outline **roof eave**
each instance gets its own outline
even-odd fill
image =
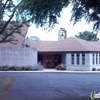
[[[100,51],[38,51],[39,54],[43,54],[48,53],[57,54],[60,53],[58,54],[69,53],[100,53]]]

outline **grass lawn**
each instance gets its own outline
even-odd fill
[[[0,76],[0,100],[6,100],[7,97],[10,91],[11,87],[15,81],[17,79],[15,77],[5,76]]]

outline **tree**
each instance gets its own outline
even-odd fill
[[[18,18],[18,7],[20,6],[21,2],[16,5],[14,3],[12,0],[5,0],[5,2],[2,0],[0,0],[0,43],[10,42],[11,43],[16,44],[18,40],[16,40],[14,36],[15,32],[17,34],[19,34],[23,36],[23,34],[21,34],[21,26],[22,28],[24,24],[28,26],[27,21],[28,23],[28,19],[26,22],[25,17]],[[7,21],[4,21],[5,16],[7,19]]]
[[[39,37],[35,36],[30,36],[32,37],[27,36],[26,39],[27,40],[39,41],[41,39]]]
[[[37,25],[38,26],[36,27],[41,26],[39,27],[48,26],[52,28],[54,27],[54,25],[58,23],[58,17],[61,17],[61,14],[60,14],[63,8],[67,6],[68,6],[68,4],[69,0],[22,0],[20,7],[19,6],[20,12],[18,13],[22,13],[24,15],[29,16],[26,18],[30,18],[31,21]]]
[[[40,27],[47,26],[53,28],[55,24],[59,23],[58,22],[58,18],[62,17],[61,16],[61,12],[63,8],[67,8],[67,6],[71,4],[72,10],[71,14],[72,12],[71,20],[69,20],[73,22],[73,24],[74,24],[79,21],[81,21],[82,18],[86,18],[85,19],[88,23],[93,22],[94,24],[93,30],[99,30],[100,26],[100,0],[19,0],[19,4],[18,2],[16,6],[14,3],[13,0],[3,0],[6,2],[2,2],[2,0],[0,0],[0,43],[3,42],[5,42],[14,41],[14,37],[13,34],[17,29],[20,30],[21,25],[28,22],[35,23],[37,27],[38,26],[42,26]],[[7,32],[7,27],[10,22],[13,22],[15,25],[16,21],[18,23],[12,28],[10,28],[10,32]],[[3,19],[5,15],[9,15],[8,16],[9,19],[5,22],[4,23]],[[22,33],[17,31],[16,33]],[[22,24],[20,23],[19,25],[19,22],[22,22]],[[14,18],[16,19],[13,21],[14,20],[13,19]],[[14,22],[15,21],[15,23]]]
[[[49,27],[52,26],[52,27],[58,22],[57,19],[59,17],[61,17],[61,13],[62,9],[67,7],[70,3],[72,6],[72,10],[71,14],[72,12],[71,20],[73,23],[74,24],[79,21],[84,17],[85,19],[88,23],[93,22],[94,24],[94,28],[93,26],[94,31],[96,28],[96,30],[100,28],[100,0],[22,0],[20,7],[20,9],[23,9],[19,12],[22,13],[27,16],[28,14],[28,19],[29,17],[32,21],[33,22],[38,26],[38,25],[41,26],[47,25],[49,22]]]
[[[97,33],[89,32],[90,31],[86,31],[82,32],[79,32],[77,36],[76,34],[75,37],[83,39],[89,41],[99,41],[100,39],[100,38],[97,38]]]
[[[71,21],[75,22],[74,23],[74,25],[77,21],[81,21],[82,18],[86,18],[85,19],[88,23],[93,22],[94,24],[93,29],[95,30],[99,30],[100,28],[100,0],[72,0],[72,6],[73,4],[72,12]]]

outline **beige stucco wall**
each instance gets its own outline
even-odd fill
[[[37,49],[32,47],[33,48],[21,47],[0,47],[0,66],[5,65],[14,66],[12,65],[17,66],[33,66],[37,64]]]
[[[90,69],[90,63],[89,59],[90,61],[89,53],[85,53],[85,65],[82,65],[82,56],[81,58],[82,54],[80,52],[80,64],[77,65],[76,61],[77,61],[76,57],[76,53],[74,53],[74,64],[71,64],[71,53],[66,53],[66,69],[69,70],[76,70],[85,71],[89,71]]]
[[[66,53],[64,54],[62,54],[62,63],[66,65]]]
[[[100,65],[99,58],[100,60],[99,55],[99,53],[95,53],[90,53],[89,57],[90,55],[90,70],[92,70],[92,68],[96,68],[97,69],[95,70],[100,69]],[[96,65],[96,54],[98,54],[98,63]],[[93,55],[94,54],[94,65],[93,62]]]

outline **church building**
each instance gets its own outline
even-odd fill
[[[37,62],[41,62],[45,68],[54,68],[58,65],[62,63],[65,64],[67,70],[75,70],[88,71],[94,69],[92,68],[100,69],[100,42],[98,41],[88,41],[74,37],[71,37],[67,38],[67,31],[63,28],[61,28],[58,33],[58,41],[26,41],[26,46],[29,47],[36,47],[37,49]]]

